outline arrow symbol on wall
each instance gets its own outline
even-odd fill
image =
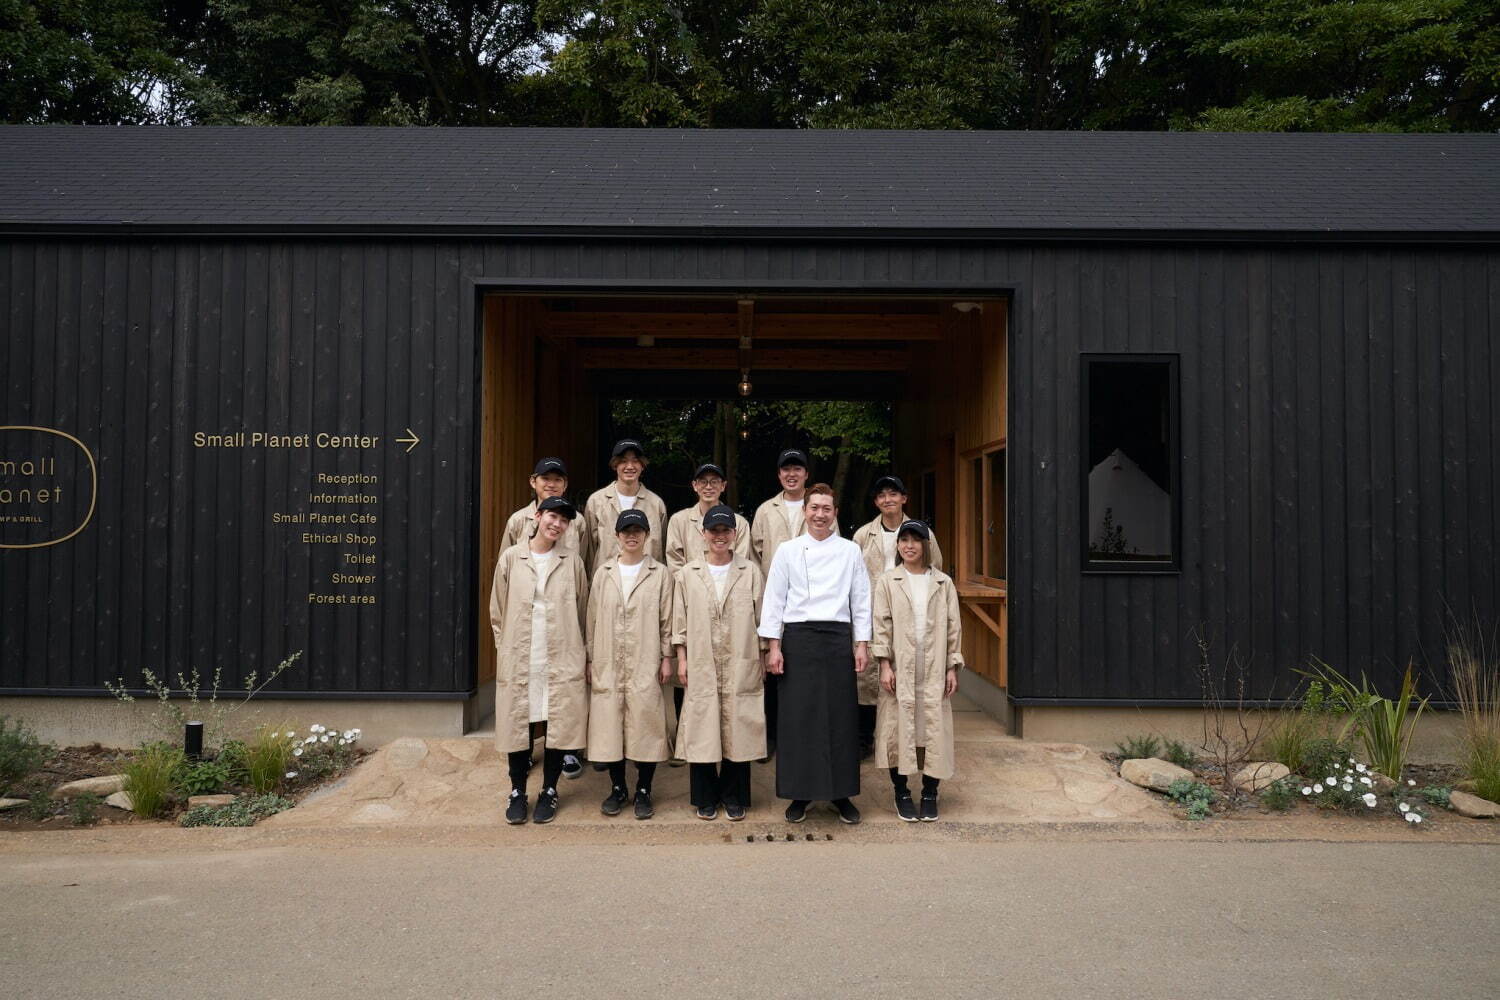
[[[408,447],[404,450],[409,454],[419,442],[419,439],[409,426],[406,430],[407,437],[399,437],[395,440],[399,443],[408,443]]]

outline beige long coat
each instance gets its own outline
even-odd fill
[[[575,553],[554,546],[554,562],[545,582],[544,596],[547,608],[548,706],[546,745],[558,749],[581,749],[587,745],[588,695],[585,677],[585,630],[589,586],[581,558]],[[530,748],[529,699],[532,606],[537,577],[531,551],[525,544],[506,548],[498,560],[492,584],[490,612],[496,647],[496,748],[503,753]]]
[[[952,579],[936,569],[930,571],[925,627],[919,655],[909,575],[903,566],[883,573],[873,589],[873,641],[870,649],[872,660],[891,659],[895,674],[895,695],[880,688],[873,764],[880,768],[896,767],[904,775],[918,771],[915,749],[925,746],[924,773],[941,780],[954,775],[953,725],[951,699],[944,697],[947,667],[963,665],[958,593]]]
[[[624,594],[617,558],[602,564],[590,587],[587,620],[587,646],[592,675],[587,746],[591,761],[610,762],[626,759],[641,762],[659,762],[669,759],[664,703],[659,673],[663,657],[672,657],[674,576],[664,564],[647,555],[628,598]]]
[[[686,647],[688,682],[676,739],[676,756],[692,763],[717,763],[724,759],[742,762],[765,757],[764,670],[757,630],[763,586],[762,573],[750,560],[736,555],[726,581],[724,600],[720,602],[706,562],[698,558],[686,564],[676,577],[672,645]]]
[[[535,518],[538,502],[533,500],[530,504],[514,512],[507,520],[500,544],[501,551],[521,542],[530,540],[535,535],[537,523]],[[589,534],[586,519],[580,515],[572,520],[567,531],[559,541],[559,545],[583,555],[587,566],[589,551]]]
[[[674,513],[668,523],[665,556],[668,565],[675,574],[688,562],[694,559],[707,557],[707,546],[703,539],[703,516],[696,505]],[[736,513],[736,539],[734,549],[734,556],[751,558],[751,532],[749,522],[742,516]]]
[[[620,511],[615,484],[612,483],[589,496],[584,513],[589,541],[590,572],[597,572],[598,567],[617,554],[618,546],[615,527]],[[642,484],[634,508],[643,511],[650,522],[648,553],[659,561],[664,561],[666,514],[665,502]]]
[[[873,594],[874,585],[883,574],[893,567],[884,563],[885,554],[881,542],[882,529],[880,516],[878,514],[873,520],[857,529],[852,540],[860,546],[870,579]],[[858,701],[862,705],[877,705],[879,689],[878,671],[869,669],[857,676]],[[942,553],[935,536],[930,541],[931,569],[942,570]]]
[[[751,556],[763,573],[768,572],[776,550],[783,543],[806,532],[805,519],[799,519],[794,530],[789,528],[787,522],[787,509],[783,499],[783,493],[779,492],[758,507],[751,526]]]

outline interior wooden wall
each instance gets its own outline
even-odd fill
[[[489,626],[489,594],[504,524],[510,513],[526,503],[530,496],[528,477],[534,465],[533,442],[536,435],[536,387],[538,374],[536,340],[529,319],[534,300],[488,295],[484,301],[484,341],[482,351],[482,409],[480,479],[480,545],[482,565],[479,580],[479,684],[491,682],[495,676],[494,647]]]
[[[942,311],[940,324],[944,335],[932,351],[921,351],[913,368],[913,394],[897,404],[896,465],[914,484],[928,468],[936,472],[938,505],[930,514],[936,522],[935,534],[945,554],[945,568],[958,582],[964,608],[964,650],[966,662],[972,670],[1003,689],[1007,683],[1006,643],[980,618],[981,613],[999,625],[1003,634],[1007,625],[1004,590],[970,585],[958,575],[959,532],[958,469],[963,453],[1005,438],[1007,399],[1006,301],[987,301],[981,309],[965,312],[949,307]]]

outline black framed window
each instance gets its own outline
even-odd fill
[[[1180,569],[1180,526],[1178,356],[1153,354],[1085,354],[1082,360],[1082,458],[1083,568],[1090,571],[1169,572]]]

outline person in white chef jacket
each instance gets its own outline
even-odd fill
[[[806,532],[778,546],[767,577],[759,634],[769,642],[766,669],[780,680],[776,787],[778,797],[792,800],[785,813],[788,822],[801,822],[811,801],[829,801],[844,823],[859,823],[860,813],[851,800],[860,790],[856,676],[868,667],[872,623],[870,580],[859,547],[837,533],[837,499],[829,485],[818,483],[807,490],[805,509]]]

